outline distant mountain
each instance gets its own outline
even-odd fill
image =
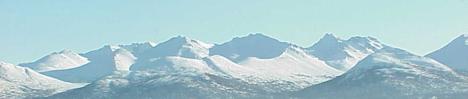
[[[172,38],[169,40],[161,43],[156,46],[145,51],[141,58],[144,59],[156,58],[170,56],[178,56],[190,58],[202,58],[208,56],[209,52],[208,48],[209,49],[214,45],[197,40],[192,39],[185,37],[179,36],[177,37]]]
[[[57,94],[46,99],[65,99],[63,98],[72,99],[226,99],[224,98],[233,99],[240,99],[257,98],[264,99],[266,98],[275,97],[276,95],[261,90],[262,87],[250,85],[240,80],[223,76],[208,74],[189,74],[182,72],[170,72],[148,71],[137,71],[130,74],[117,74],[106,77],[91,84],[85,87]]]
[[[347,40],[344,40],[337,37],[332,34],[327,34],[322,38],[315,44],[311,47],[307,48],[307,49],[311,55],[315,56],[322,60],[323,60],[329,65],[337,69],[342,71],[346,71],[350,69],[357,63],[368,55],[373,53],[378,50],[386,46],[378,41],[377,39],[370,37],[353,37]]]
[[[80,86],[74,84],[65,82],[49,77],[45,76],[30,69],[3,62],[0,62],[0,99],[27,99],[47,96],[70,89],[75,88]]]
[[[400,49],[387,47],[367,57],[346,73],[334,79],[309,88],[304,89],[296,94],[298,96],[305,99],[312,97],[316,99],[435,99],[465,99],[468,95],[468,78],[458,74],[448,67],[430,58],[415,55]]]
[[[251,34],[247,36],[239,38],[237,37],[230,41],[222,44],[221,45],[217,45],[210,49],[210,55],[220,55],[228,58],[236,62],[242,61],[250,57],[256,57],[260,59],[267,59],[276,57],[281,55],[290,45],[290,44],[285,42],[281,42],[273,38],[266,36],[262,34]]]
[[[65,81],[79,83],[89,83],[111,74],[116,71],[129,71],[130,66],[133,64],[136,59],[136,57],[127,50],[119,46],[115,46],[111,45],[113,46],[106,46],[100,49],[83,54],[83,56],[89,58],[90,62],[84,65],[74,68],[62,70],[43,72],[43,74],[60,79]]]
[[[45,72],[57,70],[61,70],[75,68],[85,64],[89,62],[89,60],[85,57],[82,56],[77,53],[73,52],[70,50],[66,50],[59,52],[55,52],[40,59],[34,62],[28,63],[18,64],[21,66],[28,67],[36,71],[41,72]]]
[[[342,72],[332,68],[314,56],[308,55],[304,48],[288,43],[280,41],[262,34],[251,34],[247,36],[235,38],[232,40],[221,45],[217,45],[210,49],[210,55],[219,55],[227,58],[233,62],[234,64],[252,71],[252,73],[245,73],[242,78],[254,78],[250,80],[269,81],[285,81],[290,83],[297,88],[302,88],[328,80],[342,73]],[[235,72],[230,75],[240,74]]]
[[[468,74],[468,34],[466,34],[458,37],[454,40],[444,47],[438,50],[427,55],[427,57],[430,57],[454,69],[454,70]]]
[[[185,37],[176,37],[159,44],[155,47],[148,50],[144,53],[149,57],[140,58],[132,67],[132,71],[136,71],[150,69],[155,69],[159,71],[176,72],[182,71],[191,72],[221,74],[260,84],[264,84],[271,81],[280,81],[284,84],[288,83],[288,88],[281,88],[290,90],[302,88],[328,80],[342,73],[342,72],[332,68],[316,57],[308,55],[304,49],[295,45],[279,41],[273,38],[260,34],[253,34],[247,36],[233,39],[233,40],[220,45],[213,46],[203,42]],[[271,52],[269,53],[256,53],[258,52]],[[238,57],[230,57],[233,55]]]
[[[306,53],[303,48],[288,43],[284,43],[269,37],[259,34],[238,38],[224,44],[212,46],[197,40],[190,39],[185,37],[177,37],[161,43],[145,52],[143,58],[139,58],[131,68],[131,72],[118,73],[111,75],[92,83],[86,87],[62,93],[49,98],[59,98],[72,97],[83,98],[87,97],[112,99],[119,98],[143,98],[158,97],[176,99],[194,98],[198,99],[227,98],[266,98],[287,96],[288,93],[299,90],[306,87],[326,81],[342,73],[342,72],[330,67],[318,59]],[[271,47],[280,54],[263,54],[247,52],[247,51],[267,50]],[[227,46],[231,46],[230,51],[217,50]],[[286,44],[287,46],[283,48],[276,48],[276,44]],[[244,58],[233,57],[229,58],[222,55],[238,55]],[[269,47],[259,47],[264,49],[257,49],[256,46],[271,46]],[[251,41],[257,41],[255,44]],[[239,46],[241,45],[250,45],[248,46]],[[212,50],[217,53],[211,53]]]
[[[430,54],[426,57],[415,55],[403,50],[387,46],[372,37],[352,37],[346,40],[337,37],[332,34],[327,34],[311,47],[305,48],[261,34],[252,34],[242,37],[237,37],[227,42],[220,44],[212,44],[181,36],[175,37],[157,44],[151,42],[135,43],[128,45],[107,45],[101,48],[86,53],[80,54],[67,50],[50,54],[34,62],[21,64],[21,67],[1,62],[0,75],[0,98],[34,98],[59,99],[150,99],[154,98],[161,99],[295,99],[390,99],[463,99],[468,96],[468,77],[463,74],[466,70],[468,55],[463,53],[467,48],[468,36],[464,35],[459,37],[443,48]],[[82,87],[67,82],[88,84]],[[40,74],[33,70],[41,71]]]
[[[128,45],[108,45],[96,50],[91,51],[83,54],[79,54],[80,57],[87,59],[87,63],[85,64],[77,65],[72,68],[65,68],[46,71],[40,73],[62,80],[69,82],[80,83],[90,83],[101,78],[109,75],[115,73],[113,72],[129,71],[131,65],[133,65],[139,56],[143,56],[145,51],[155,46],[155,44],[151,42],[146,42],[144,43],[135,43]],[[62,63],[62,60],[50,60],[50,63]],[[31,68],[36,68],[41,67],[34,65],[24,65]],[[43,64],[39,61],[35,62],[36,63]],[[44,66],[50,66],[52,65],[44,64]],[[51,57],[56,55],[52,54]],[[63,52],[69,52],[68,50]],[[79,55],[77,54],[71,54],[74,55]],[[68,61],[63,61],[64,62]]]

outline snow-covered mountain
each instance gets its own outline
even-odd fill
[[[427,57],[430,57],[456,70],[457,71],[462,72],[466,72],[468,75],[468,34],[466,34],[458,37],[454,40],[444,47],[438,50],[427,55]]]
[[[84,54],[80,54],[73,52],[69,50],[65,50],[60,52],[55,52],[36,61],[31,63],[24,63],[19,65],[22,66],[27,67],[42,73],[43,74],[57,78],[65,81],[79,83],[89,83],[100,78],[108,75],[115,71],[128,71],[130,67],[136,59],[135,55],[139,55],[148,49],[154,47],[154,43],[150,42],[143,43],[135,43],[128,45],[109,45],[104,47]]]
[[[73,97],[78,99],[87,98],[114,99],[141,98],[153,98],[155,97],[171,99],[184,99],[188,98],[203,99],[230,98],[261,97],[267,97],[270,95],[264,95],[260,93],[266,94],[266,92],[262,92],[262,87],[248,84],[242,80],[222,73],[207,61],[211,60],[208,55],[208,49],[212,45],[184,37],[175,37],[154,47],[144,53],[149,57],[140,58],[131,68],[132,72],[116,73],[94,82],[85,87],[58,94],[48,98],[57,99]],[[225,69],[228,65],[223,64]]]
[[[128,45],[109,45],[86,53],[80,54],[67,50],[50,54],[34,62],[21,64],[22,67],[0,62],[0,98],[26,98],[50,96],[46,99],[126,99],[130,98],[145,99],[159,98],[168,99],[285,99],[291,98],[342,99],[428,99],[432,98],[453,99],[462,99],[468,96],[468,77],[453,71],[465,70],[468,54],[464,54],[463,50],[467,50],[468,35],[459,37],[443,48],[425,57],[415,55],[400,49],[390,47],[380,43],[377,39],[370,37],[352,37],[346,40],[337,37],[332,34],[327,34],[311,47],[305,48],[260,34],[252,34],[242,37],[237,37],[225,43],[219,44],[211,44],[181,36],[175,37],[157,44],[151,42],[135,43]],[[63,81],[89,84],[79,89],[76,84],[68,83]],[[71,88],[76,88],[71,90],[64,91]],[[38,70],[41,74],[33,71]]]
[[[89,83],[111,74],[116,71],[128,71],[130,67],[134,62],[136,58],[131,52],[119,46],[109,45],[102,48],[83,54],[83,56],[89,58],[90,62],[84,65],[74,68],[62,70],[43,72],[43,74],[60,79],[65,81],[79,83]]]
[[[80,55],[90,61],[85,64],[72,68],[56,70],[47,71],[42,73],[49,76],[62,80],[69,82],[82,83],[90,83],[101,78],[112,74],[117,71],[129,71],[131,65],[133,65],[137,59],[138,56],[143,56],[145,51],[154,47],[156,45],[151,42],[147,42],[143,43],[135,43],[128,45],[108,45],[96,50],[91,51]]]
[[[306,99],[313,97],[316,99],[435,99],[465,99],[468,95],[468,78],[458,74],[448,67],[430,58],[415,55],[400,49],[387,47],[367,57],[346,73],[334,79],[298,92],[296,95],[302,98]]]
[[[143,55],[139,58],[145,59],[144,60],[153,58],[157,58],[169,56],[178,56],[190,58],[202,58],[208,56],[209,52],[208,48],[209,50],[213,45],[201,41],[188,38],[188,37],[179,36],[177,37],[172,38],[169,40],[159,44],[156,46],[145,51]]]
[[[288,83],[294,83],[290,85],[300,88],[302,88],[325,81],[334,77],[342,73],[342,72],[335,69],[329,66],[314,56],[308,55],[304,48],[288,43],[280,41],[262,34],[252,34],[245,37],[237,38],[223,44],[214,46],[210,51],[210,55],[219,55],[227,58],[233,61],[237,66],[233,67],[241,67],[254,72],[250,73],[244,73],[242,78],[253,80],[262,81],[262,82],[277,81]],[[242,73],[235,73],[235,72],[229,75],[236,75]],[[289,88],[284,86],[282,87]]]
[[[260,34],[256,34],[234,39],[235,40],[219,45],[206,44],[200,41],[182,37],[173,38],[165,42],[161,43],[145,52],[143,58],[139,58],[131,68],[131,73],[118,73],[92,83],[86,87],[59,94],[50,98],[78,97],[111,98],[123,98],[132,96],[138,98],[160,97],[171,98],[195,98],[199,99],[210,98],[267,98],[276,95],[285,97],[287,93],[301,89],[311,85],[326,81],[342,73],[342,72],[326,65],[327,64],[315,57],[311,56],[302,48],[288,43],[284,43],[269,37]],[[268,50],[275,47],[271,53],[251,53],[260,50]],[[216,50],[228,46],[230,50]],[[240,57],[226,57],[222,55],[232,55]],[[286,47],[276,47],[286,45]],[[212,51],[217,53],[211,53]]]
[[[72,90],[49,97],[46,99],[61,99],[65,98],[70,99],[227,99],[248,99],[253,98],[264,99],[272,97],[275,95],[261,90],[262,87],[251,85],[237,79],[223,76],[208,74],[197,74],[189,75],[184,72],[170,72],[148,71],[136,71],[129,74],[117,74],[106,77],[91,84],[85,87]]]
[[[90,61],[86,58],[70,50],[64,50],[60,52],[55,52],[40,59],[34,62],[28,63],[18,64],[21,66],[27,67],[39,72],[45,72],[57,70],[61,70],[75,68],[85,64],[89,62]]]
[[[220,55],[228,58],[236,62],[242,61],[250,57],[256,57],[260,59],[267,59],[274,58],[281,55],[281,54],[291,45],[285,42],[281,42],[273,38],[266,36],[262,34],[251,34],[249,35],[241,38],[237,37],[230,41],[220,45],[217,45],[210,49],[210,55]]]
[[[78,85],[61,81],[41,74],[34,71],[28,68],[18,66],[0,61],[0,99],[27,99],[48,96],[60,92],[70,89],[78,87]]]
[[[378,50],[386,46],[378,41],[377,39],[370,37],[353,37],[347,40],[344,40],[335,36],[332,34],[327,34],[322,38],[315,44],[311,47],[307,48],[307,49],[311,55],[315,56],[322,60],[323,60],[329,65],[337,69],[342,71],[346,71],[353,67],[353,66],[368,55],[373,53]]]

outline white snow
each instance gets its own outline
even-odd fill
[[[158,51],[156,52],[146,52],[154,57],[152,58],[144,59],[148,61],[140,61],[133,66],[132,67],[131,71],[137,71],[152,70],[185,73],[194,73],[200,75],[204,73],[222,76],[228,76],[246,81],[252,84],[263,84],[268,85],[268,83],[274,82],[288,84],[293,83],[287,87],[294,88],[290,90],[296,90],[315,84],[321,83],[341,74],[342,72],[331,67],[321,60],[306,53],[303,48],[276,40],[260,34],[256,34],[240,38],[235,39],[222,45],[217,45],[213,47],[213,49],[208,50],[206,44],[200,43],[200,41],[189,39],[185,37],[177,37],[160,44],[149,51]],[[173,51],[180,52],[181,49],[192,54],[167,54]],[[207,56],[201,55],[209,51],[215,51],[217,53],[212,53],[210,52],[211,56]],[[234,55],[234,54],[244,58],[240,60],[237,58],[230,57],[230,55]],[[219,49],[234,48],[229,50],[221,50]],[[166,53],[166,55],[157,54],[162,52]],[[194,57],[191,55],[198,55],[202,57]],[[269,48],[274,48],[272,53]],[[184,45],[186,47],[180,47],[180,45]],[[255,52],[265,52],[261,54]],[[176,48],[170,48],[174,46]],[[228,55],[227,57],[222,55]],[[159,56],[158,58],[153,56]]]
[[[284,53],[277,57],[269,59],[260,59],[255,57],[251,57],[246,60],[239,63],[239,65],[243,66],[261,74],[262,75],[250,75],[253,76],[257,76],[263,80],[281,80],[294,82],[296,84],[300,87],[306,87],[311,85],[320,83],[328,80],[333,77],[341,74],[342,72],[333,68],[329,66],[324,62],[314,57],[307,55],[302,49],[297,47],[291,46]]]
[[[369,71],[370,69],[374,69],[378,66],[383,66],[383,68],[388,69],[392,69],[390,70],[384,70],[387,71],[397,71],[406,73],[414,75],[424,76],[432,78],[433,78],[437,77],[429,71],[433,70],[446,72],[451,73],[453,73],[453,75],[458,75],[448,67],[432,59],[415,55],[399,49],[393,48],[387,48],[383,50],[382,50],[375,54],[373,54],[361,62],[354,68],[350,71],[349,71],[347,76],[354,76],[362,74],[362,72]],[[386,66],[391,66],[389,67],[384,67]],[[355,74],[350,74],[353,73]]]
[[[308,48],[310,54],[317,57],[322,60],[326,62],[331,66],[337,69],[342,71],[346,71],[353,67],[355,64],[364,58],[368,55],[371,54],[385,46],[374,38],[370,37],[353,37],[347,40],[344,40],[335,36],[332,34],[327,34],[315,44],[311,47]]]
[[[124,49],[120,49],[116,50],[114,54],[115,54],[114,59],[115,69],[118,71],[128,71],[130,70],[130,66],[134,64],[136,59],[137,59],[131,52],[127,51]]]
[[[353,99],[370,99],[381,98],[390,99],[394,98],[413,99],[432,95],[437,96],[451,97],[454,99],[463,99],[454,97],[464,97],[462,96],[456,96],[464,94],[466,95],[468,86],[468,79],[465,77],[456,73],[447,66],[440,63],[430,58],[415,55],[400,49],[394,48],[386,47],[368,56],[347,72],[341,76],[321,84],[307,88],[299,92],[299,96],[306,98],[311,96],[323,99],[342,99],[346,98]],[[453,93],[455,96],[451,96]]]
[[[3,62],[0,61],[0,99],[10,99],[41,97],[50,95],[70,89],[80,87],[74,84],[65,82],[49,77],[45,76],[30,69]]]
[[[89,61],[88,59],[82,56],[77,53],[75,53],[70,50],[66,50],[59,52],[55,52],[36,61],[31,63],[27,63],[21,64],[19,65],[22,66],[30,68],[39,72],[44,72],[57,70],[61,70],[75,68],[88,63]]]
[[[89,83],[117,71],[128,71],[130,67],[134,63],[137,58],[129,51],[124,48],[117,45],[108,45],[96,50],[83,54],[83,56],[87,57],[91,61],[87,64],[74,68],[62,70],[43,72],[43,74],[54,77],[58,79],[63,80],[68,82],[79,83]]]
[[[203,90],[214,89],[224,91],[239,91],[239,93],[248,94],[238,90],[232,90],[243,86],[229,85],[233,83],[260,86],[261,91],[284,93],[300,90],[317,84],[323,86],[331,82],[333,87],[339,82],[337,86],[349,86],[345,84],[366,84],[373,81],[377,82],[381,80],[392,87],[419,88],[417,84],[428,81],[429,86],[450,86],[459,84],[454,79],[462,81],[466,78],[457,74],[449,67],[429,58],[418,56],[396,48],[390,48],[371,37],[353,37],[347,40],[340,39],[332,34],[328,34],[310,48],[304,48],[260,34],[252,34],[245,37],[236,38],[220,45],[215,45],[181,36],[169,39],[168,41],[157,44],[151,42],[139,43],[134,43],[130,45],[110,45],[81,55],[68,51],[52,54],[37,61],[29,68],[35,68],[45,74],[65,81],[83,83],[93,83],[88,87],[98,94],[102,93],[121,94],[111,92],[119,92],[118,88],[128,88],[135,87],[129,84],[143,85],[137,87],[158,87],[169,84],[185,84],[180,86],[191,88],[198,88]],[[9,95],[24,92],[17,84],[37,85],[38,89],[45,89],[51,86],[36,82],[39,80],[64,85],[63,90],[73,85],[37,73],[26,68],[2,64],[1,73],[7,73],[0,75],[0,89],[3,88],[0,95]],[[462,51],[468,50],[465,44],[467,39],[466,35],[456,40],[445,49],[440,49],[449,56],[456,54],[465,55]],[[468,57],[454,56],[449,60],[455,60],[459,63],[463,63]],[[332,79],[339,75],[338,80]],[[418,83],[408,82],[407,79]],[[30,81],[31,76],[35,78]],[[215,81],[220,79],[225,81]]]
[[[200,58],[207,57],[209,53],[208,49],[212,47],[214,45],[200,41],[191,39],[187,37],[178,36],[180,37],[175,37],[165,42],[163,42],[152,48],[147,50],[141,58],[144,59],[158,58],[168,56],[178,56],[190,58]]]

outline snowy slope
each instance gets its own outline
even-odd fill
[[[434,52],[427,55],[427,57],[430,57],[444,64],[445,64],[454,69],[461,72],[468,72],[468,34],[466,34],[458,37],[454,40],[444,47]]]
[[[209,49],[213,44],[208,44],[200,41],[191,39],[186,37],[178,37],[174,37],[169,40],[159,44],[156,46],[144,52],[137,62],[131,68],[132,71],[153,70],[168,72],[183,72],[192,73],[190,72],[197,73],[213,73],[208,67],[206,63],[201,59],[208,57]]]
[[[49,77],[45,76],[30,69],[3,62],[0,62],[0,99],[19,99],[26,98],[26,99],[38,97],[44,97],[50,95],[70,89],[78,87],[78,85],[73,84],[65,82]]]
[[[368,55],[374,53],[375,51],[385,47],[385,46],[376,39],[371,37],[353,37],[347,40],[344,40],[337,37],[332,34],[327,34],[322,38],[315,44],[311,47],[308,48],[309,53],[314,56],[318,57],[319,59],[323,60],[329,65],[337,69],[342,71],[346,71],[348,70],[357,63]]]
[[[268,97],[271,95],[262,95],[267,93],[266,92],[262,92],[261,87],[249,84],[239,79],[223,74],[207,62],[208,48],[211,47],[210,44],[206,44],[199,41],[183,37],[177,37],[159,44],[155,47],[145,52],[144,54],[149,56],[139,59],[131,68],[130,74],[126,73],[117,73],[94,82],[83,88],[73,90],[58,94],[48,98],[55,99],[59,99],[71,97],[79,99],[86,98],[115,99],[120,99],[137,98],[141,99],[146,98],[153,98],[155,97],[169,99],[188,99],[186,98],[203,99],[232,98],[255,97]]]
[[[311,85],[326,81],[342,73],[342,72],[331,67],[321,60],[306,53],[303,48],[287,43],[280,42],[269,37],[260,34],[257,34],[235,39],[233,41],[212,47],[212,45],[184,37],[179,37],[173,38],[154,47],[148,50],[132,65],[130,73],[118,73],[99,80],[83,88],[78,89],[59,94],[50,98],[76,97],[111,98],[137,98],[160,97],[180,99],[189,98],[203,99],[222,98],[262,98],[286,96],[287,93],[301,89]],[[253,52],[266,52],[261,50],[275,50],[270,53],[250,53]],[[225,49],[226,46],[233,50],[219,51],[215,51],[218,49]],[[221,55],[232,55],[240,57],[226,57]],[[283,49],[282,45],[287,45]],[[214,51],[218,53],[209,52]]]
[[[157,58],[161,57],[170,56],[178,56],[190,58],[201,58],[205,57],[209,55],[208,49],[212,47],[214,45],[200,41],[192,39],[185,37],[180,36],[169,39],[168,41],[163,42],[152,48],[145,51],[143,55],[139,58],[146,59]]]
[[[57,70],[61,70],[75,68],[85,64],[89,62],[90,61],[86,58],[80,55],[69,50],[65,50],[60,52],[55,52],[40,59],[34,62],[30,63],[28,63],[20,64],[20,66],[28,67],[36,71],[40,72],[44,72]]]
[[[97,50],[89,52],[85,54],[82,55],[86,57],[91,61],[89,63],[78,67],[69,69],[44,72],[42,73],[44,74],[62,80],[70,82],[81,83],[88,83],[97,80],[102,77],[109,75],[116,71],[128,71],[130,67],[134,62],[136,58],[132,53],[125,49],[119,46],[109,45]]]
[[[264,81],[276,81],[274,80],[292,82],[295,87],[299,89],[323,82],[335,77],[336,76],[341,74],[342,72],[333,68],[329,66],[324,62],[315,57],[309,56],[302,48],[295,46],[291,46],[286,49],[284,53],[274,58],[268,59],[260,59],[255,57],[251,57],[239,63],[239,65],[243,66],[260,74],[261,75],[251,75],[253,76],[257,76]]]
[[[305,87],[322,82],[341,74],[341,72],[329,66],[317,58],[306,53],[305,49],[295,45],[279,41],[273,38],[260,34],[252,34],[244,37],[236,38],[223,44],[214,46],[210,51],[210,55],[218,55],[223,56],[233,61],[237,66],[235,67],[241,67],[254,72],[243,74],[248,77],[240,77],[249,80],[248,78],[253,78],[261,82],[292,83],[287,87],[295,87],[293,89],[296,89]],[[216,64],[216,66],[221,68],[225,64]],[[242,74],[242,72],[240,73],[232,72],[230,75]],[[285,89],[292,90],[289,88],[285,87]],[[229,71],[228,69],[223,72]]]
[[[429,99],[433,98],[450,99],[465,99],[468,95],[468,78],[458,74],[445,65],[441,64],[434,60],[426,57],[418,56],[402,50],[394,48],[385,48],[371,55],[360,62],[354,67],[346,73],[334,79],[318,85],[307,88],[297,93],[296,95],[302,98],[306,99],[309,97],[318,97],[315,99]]]

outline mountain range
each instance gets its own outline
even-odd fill
[[[457,38],[446,46],[430,54],[424,56],[416,55],[402,49],[385,45],[373,37],[352,37],[348,39],[343,39],[331,34],[327,34],[311,47],[303,47],[290,43],[278,40],[262,34],[251,34],[243,37],[237,37],[227,42],[220,44],[212,44],[181,36],[175,37],[158,44],[152,42],[136,43],[125,45],[109,45],[84,53],[79,53],[68,50],[52,53],[32,62],[15,65],[1,62],[0,75],[1,91],[0,98],[7,98],[84,99],[207,99],[298,99],[344,99],[373,99],[377,98],[388,99],[461,99],[468,96],[468,65],[468,36],[464,35]]]

